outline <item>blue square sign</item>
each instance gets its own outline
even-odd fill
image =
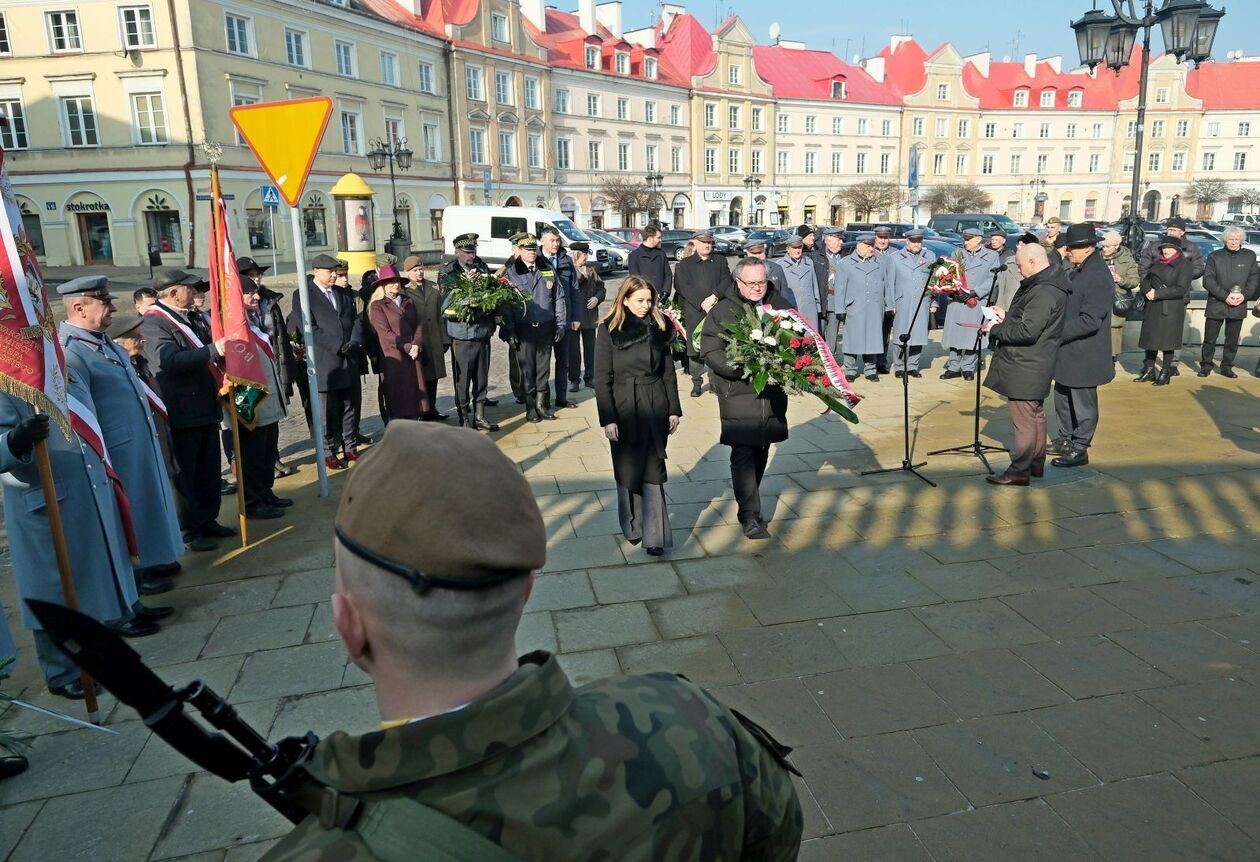
[[[261,190],[262,203],[264,207],[279,207],[280,199],[277,187],[273,185],[262,185]]]

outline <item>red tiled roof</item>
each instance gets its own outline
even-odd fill
[[[900,104],[902,95],[893,84],[876,82],[862,67],[848,64],[829,52],[813,50],[799,50],[775,46],[754,46],[753,53],[757,72],[761,78],[771,84],[775,97],[786,98],[831,100],[832,80],[840,79],[846,83],[846,101],[851,102],[896,105]]]
[[[1041,109],[1041,94],[1047,89],[1055,91],[1054,109],[1067,109],[1068,92],[1079,89],[1083,92],[1081,110],[1117,110],[1119,101],[1136,97],[1142,51],[1136,49],[1131,63],[1117,75],[1102,67],[1094,78],[1082,73],[1056,72],[1049,62],[1037,62],[1032,76],[1028,75],[1023,62],[990,62],[987,77],[971,62],[963,68],[963,84],[967,91],[979,99],[981,109],[1013,109],[1015,91],[1025,89],[1029,91],[1027,106],[1030,110]]]
[[[718,60],[712,46],[712,37],[700,22],[689,12],[673,17],[667,30],[658,23],[655,28],[657,45],[661,52],[663,59],[667,59],[688,81],[696,76],[707,74],[713,70]]]
[[[877,55],[885,59],[885,77],[903,94],[917,93],[926,85],[926,77],[924,63],[928,55],[915,39],[909,39],[898,46],[894,53],[889,46],[885,46]]]
[[[468,13],[464,23],[471,18],[477,7],[477,0],[437,0],[423,17],[417,16],[401,7],[398,3],[391,0],[356,0],[364,9],[384,19],[408,28],[443,38],[445,37],[444,20],[431,20],[431,16],[438,14],[444,6],[454,6],[467,7],[455,11]],[[462,23],[457,20],[449,23]]]
[[[612,74],[614,48],[619,46],[624,50],[628,48],[631,56],[631,77],[643,78],[642,60],[646,50],[615,37],[604,25],[597,22],[595,34],[588,34],[581,28],[578,16],[548,7],[545,11],[546,31],[541,31],[528,20],[523,21],[527,34],[538,44],[547,49],[549,62],[555,66],[579,69],[585,69],[585,45],[595,38],[601,46],[601,71]],[[662,83],[685,86],[688,82],[658,50],[658,74],[656,80]]]
[[[1257,91],[1260,87],[1260,62],[1209,62],[1190,70],[1187,76],[1186,88],[1188,95],[1202,100],[1204,110],[1227,110],[1254,109],[1257,105]]]

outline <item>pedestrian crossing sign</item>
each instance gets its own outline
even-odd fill
[[[233,106],[229,112],[232,121],[243,139],[253,152],[282,199],[291,207],[297,206],[333,109],[331,97],[323,96],[310,98]]]
[[[278,207],[280,202],[278,189],[273,185],[262,185],[261,192],[262,203],[264,207]]]

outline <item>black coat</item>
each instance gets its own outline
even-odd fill
[[[219,424],[223,417],[222,402],[218,395],[218,385],[210,366],[218,360],[218,353],[210,342],[195,348],[180,330],[160,315],[145,314],[141,330],[146,340],[144,355],[154,374],[163,401],[168,411],[170,427],[175,429]],[[181,317],[175,309],[160,303],[174,317]]]
[[[1054,371],[1054,380],[1063,386],[1083,388],[1103,385],[1114,379],[1115,374],[1111,351],[1110,327],[1115,283],[1100,251],[1096,251],[1079,267],[1067,267],[1066,272],[1071,291],[1068,297],[1060,343]]]
[[[304,378],[305,374],[305,365],[296,361],[293,348],[280,301],[284,295],[265,287],[261,293],[262,299],[267,302],[267,312],[265,321],[272,346],[277,358],[277,373],[280,384],[285,393],[291,397],[293,393],[293,386],[299,374]]]
[[[1205,261],[1197,244],[1187,238],[1183,237],[1178,239],[1182,247],[1184,257],[1190,261],[1191,282],[1203,276],[1205,271]],[[1147,273],[1160,259],[1158,243],[1159,238],[1148,243],[1143,249],[1138,258],[1139,274],[1144,278]]]
[[[606,299],[606,290],[602,279],[592,265],[586,263],[577,273],[581,307],[580,326],[582,330],[592,330],[598,328],[600,315],[599,304]],[[588,304],[591,299],[596,299],[598,304],[593,308],[589,308]]]
[[[653,284],[662,300],[670,298],[673,287],[673,276],[668,255],[660,247],[652,248],[641,245],[629,253],[627,264],[628,274],[641,276]]]
[[[786,416],[788,396],[780,386],[768,385],[758,394],[740,370],[729,365],[726,356],[725,323],[735,321],[744,313],[745,306],[754,304],[734,293],[722,299],[713,307],[704,324],[699,353],[712,372],[712,385],[718,397],[721,426],[720,443],[727,445],[739,444],[765,447],[787,439],[789,434]],[[765,298],[756,304],[768,304],[777,309],[790,307],[785,299],[769,291]]]
[[[730,270],[724,258],[713,254],[707,259],[702,259],[696,254],[683,259],[677,264],[674,275],[674,287],[683,310],[683,320],[689,344],[693,332],[703,321],[706,316],[700,304],[712,294],[720,300],[730,293],[731,281]]]
[[[1185,298],[1190,291],[1193,263],[1183,255],[1171,265],[1160,262],[1153,265],[1142,277],[1139,290],[1143,297],[1151,290],[1155,290],[1155,299],[1146,301],[1138,346],[1145,350],[1160,351],[1177,351],[1182,347],[1186,312]]]
[[[1209,296],[1206,306],[1206,317],[1214,319],[1244,319],[1248,312],[1248,302],[1260,297],[1260,269],[1255,252],[1242,247],[1236,253],[1223,248],[1211,253],[1206,260],[1203,285]],[[1237,306],[1229,306],[1224,301],[1235,285],[1242,289],[1245,301]]]
[[[359,360],[363,347],[362,318],[359,313],[353,292],[346,288],[333,288],[337,307],[332,306],[312,278],[307,276],[310,295],[317,391],[321,392],[358,386],[360,373]],[[301,331],[304,319],[300,290],[294,292],[288,324],[290,331]]]
[[[826,311],[828,306],[827,297],[827,290],[831,272],[825,246],[813,249],[806,249],[806,254],[810,259],[814,267],[816,282],[818,286],[819,296],[821,304],[820,311]]]
[[[1070,288],[1062,267],[1050,267],[1022,281],[1002,322],[993,326],[988,334],[995,351],[983,384],[988,388],[1012,400],[1042,400],[1048,395],[1055,366]]]
[[[671,334],[669,323],[664,329],[628,313],[620,329],[610,331],[606,323],[601,323],[596,330],[594,389],[600,425],[618,424],[619,441],[612,443],[613,472],[619,485],[637,493],[643,483],[663,484],[667,479],[665,465],[669,417],[682,415],[670,348]]]
[[[442,313],[442,306],[444,291],[437,285],[423,279],[418,286],[405,285],[404,290],[414,304],[423,335],[423,345],[422,354],[425,378],[429,380],[437,380],[446,377],[444,352],[452,340],[447,331]]]

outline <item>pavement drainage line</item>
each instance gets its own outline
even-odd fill
[[[206,773],[191,773],[186,775],[175,798],[174,803],[163,822],[153,846],[153,851],[157,848],[173,829],[179,814],[190,794],[191,783],[198,774],[208,774]]]

